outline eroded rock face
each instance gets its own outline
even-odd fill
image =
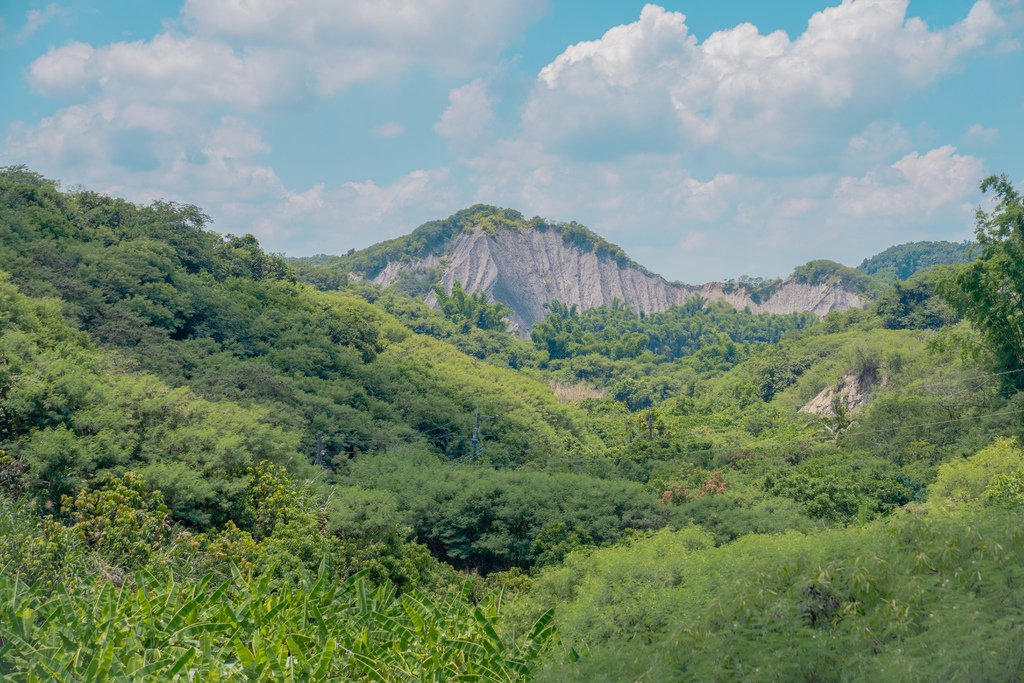
[[[714,282],[699,286],[677,285],[629,266],[621,267],[612,259],[565,244],[561,236],[553,231],[500,231],[493,237],[478,229],[456,237],[449,245],[448,256],[449,262],[441,281],[449,291],[455,279],[460,281],[467,292],[485,291],[492,300],[499,301],[513,309],[510,326],[527,335],[532,326],[546,317],[545,302],[556,300],[584,309],[611,304],[616,297],[636,309],[648,313],[665,311],[673,304],[682,304],[696,293],[709,300],[724,299],[739,310],[749,307],[752,312],[788,313],[810,311],[822,316],[832,311],[864,306],[862,296],[839,285],[808,285],[789,280],[781,284],[768,299],[760,303],[754,302],[743,287],[726,293],[724,284]],[[431,267],[440,262],[437,256],[408,264],[390,264],[372,281],[385,286],[395,283],[401,270]],[[433,303],[431,294],[427,303]]]
[[[871,394],[876,388],[887,384],[886,377],[881,375],[876,371],[857,373],[851,371],[847,373],[837,385],[824,388],[815,398],[800,408],[799,412],[816,414],[834,418],[835,413],[832,409],[833,398],[838,395],[840,399],[847,409],[852,412],[867,402]]]

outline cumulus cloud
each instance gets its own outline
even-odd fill
[[[878,121],[871,124],[862,132],[849,140],[848,147],[848,152],[851,157],[876,161],[889,156],[894,152],[905,150],[911,146],[911,133],[898,123]]]
[[[379,185],[371,181],[347,182],[331,189],[321,182],[304,191],[287,190],[277,182],[276,189],[262,200],[215,205],[217,212],[256,235],[267,249],[295,254],[340,253],[408,233],[424,221],[424,213],[435,219],[448,215],[461,207],[457,191],[451,183],[448,168],[412,171],[387,185]]]
[[[482,3],[471,0],[297,0],[256,0],[248,3],[235,0],[186,0],[184,11],[186,25],[197,35],[237,45],[244,44],[253,47],[275,46],[320,55],[313,60],[314,70],[327,88],[338,87],[370,70],[379,74],[415,63],[428,64],[455,71],[476,67],[491,60],[530,23],[539,17],[547,5],[544,0],[498,0]]]
[[[846,177],[839,180],[834,193],[839,209],[845,214],[861,217],[891,217],[914,216],[931,218],[941,211],[970,212],[972,204],[963,202],[977,187],[984,170],[982,160],[968,155],[956,154],[955,148],[947,145],[930,151],[923,155],[916,152],[908,154],[887,169],[872,171],[860,178]]]
[[[447,168],[416,170],[383,187],[371,181],[344,183],[330,190],[321,183],[304,192],[285,192],[266,205],[261,214],[247,213],[251,229],[268,247],[285,249],[292,254],[342,253],[353,247],[359,248],[407,233],[424,221],[424,211],[433,217],[442,217],[455,211],[460,205]]]
[[[893,244],[924,239],[961,239],[969,236],[978,184],[984,175],[983,161],[947,146],[903,154],[896,162],[871,163],[862,174],[839,177],[830,174],[758,175],[724,171],[705,177],[687,171],[680,155],[637,154],[611,161],[578,160],[549,153],[543,147],[521,141],[506,141],[471,161],[478,201],[517,207],[527,215],[538,214],[558,220],[577,220],[626,248],[635,259],[672,279],[696,282],[733,277],[743,273],[766,276],[785,275],[794,266],[814,258],[829,258],[851,265]]]
[[[26,78],[34,92],[66,103],[53,114],[37,121],[12,124],[0,154],[6,162],[22,163],[140,202],[163,197],[198,203],[235,232],[252,228],[270,239],[298,238],[306,227],[321,239],[320,227],[350,226],[365,237],[377,230],[401,231],[418,225],[405,220],[414,209],[429,211],[438,206],[456,210],[446,168],[415,171],[383,186],[370,181],[327,187],[287,188],[269,164],[270,149],[253,121],[257,116],[308,107],[357,83],[379,83],[417,66],[456,78],[482,69],[546,9],[547,0],[497,0],[485,4],[469,0],[250,0],[185,0],[181,22],[148,39],[96,45],[75,41],[52,47],[27,67]],[[23,35],[29,35],[59,10],[53,5],[29,13]],[[403,134],[403,125],[391,120],[374,128],[371,134],[385,139]],[[461,99],[462,111],[447,118],[467,125],[471,99]],[[476,110],[478,125],[486,125],[486,113]],[[481,85],[472,85],[465,95],[484,92]]]
[[[310,96],[301,78],[296,80],[296,71],[302,69],[293,56],[266,49],[239,55],[230,45],[164,33],[149,41],[119,42],[97,48],[79,41],[53,48],[30,64],[28,75],[31,88],[45,96],[59,98],[79,97],[91,94],[125,100],[207,108],[219,105],[250,109],[281,102],[293,102]]]
[[[259,128],[244,118],[228,114],[208,123],[202,117],[178,118],[163,108],[138,105],[123,108],[116,100],[106,99],[67,107],[33,125],[17,125],[0,148],[0,164],[25,163],[34,168],[60,167],[70,177],[96,191],[143,203],[159,199],[189,202],[202,206],[215,220],[214,229],[239,234],[252,231],[268,249],[296,254],[329,251],[344,251],[408,232],[423,221],[424,211],[437,218],[457,210],[466,201],[452,185],[448,168],[413,171],[384,186],[369,180],[328,187],[321,182],[305,189],[287,188],[267,161],[272,151]]]
[[[440,186],[448,179],[448,169],[443,168],[433,171],[417,170],[405,176],[389,186],[380,187],[371,181],[344,183],[337,194],[361,217],[376,221],[404,206],[412,204],[416,205],[435,191],[440,190]]]
[[[175,103],[222,104],[251,108],[307,101],[334,93],[356,83],[393,77],[417,63],[457,74],[476,68],[492,58],[545,7],[545,0],[503,0],[482,4],[468,0],[439,0],[429,3],[406,0],[350,0],[344,3],[331,0],[264,0],[242,3],[232,0],[187,1],[183,13],[188,33],[165,32],[148,41],[122,42],[96,47],[78,42],[52,49],[29,66],[29,81],[34,90],[46,96],[73,97],[96,91],[123,97]]]
[[[572,45],[539,72],[522,112],[522,129],[516,138],[497,141],[467,161],[477,192],[475,201],[514,206],[526,213],[579,221],[627,248],[636,259],[667,275],[693,282],[741,274],[780,275],[778,263],[796,265],[812,258],[832,258],[850,265],[895,243],[918,239],[959,239],[970,233],[971,209],[984,168],[982,160],[935,142],[926,142],[921,129],[910,130],[895,119],[906,98],[960,67],[969,52],[997,41],[1006,31],[1003,20],[988,1],[977,2],[963,20],[938,30],[907,14],[907,0],[849,0],[812,15],[804,32],[792,38],[780,30],[764,36],[750,23],[714,33],[702,41],[690,33],[682,14],[647,4],[636,22],[610,29],[600,39]],[[969,135],[982,140],[993,134],[974,129]]]
[[[518,207],[527,214],[537,214],[561,220],[579,220],[610,239],[636,244],[637,235],[655,247],[677,243],[680,225],[700,223],[705,226],[733,214],[735,201],[754,189],[757,180],[730,173],[719,173],[704,181],[692,176],[676,155],[636,154],[614,161],[578,161],[546,152],[541,146],[521,141],[505,141],[467,162],[474,173],[472,180],[477,192],[475,201]]]
[[[395,236],[475,201],[509,206],[558,220],[578,220],[626,247],[636,259],[669,276],[693,282],[739,275],[784,275],[777,266],[824,257],[855,265],[863,257],[899,241],[965,236],[983,161],[912,133],[894,120],[903,101],[961,64],[966,53],[1001,37],[1003,21],[987,0],[976,3],[964,21],[938,30],[906,15],[906,0],[849,0],[814,15],[801,35],[763,34],[748,23],[697,40],[680,14],[648,4],[636,22],[610,29],[600,39],[569,46],[528,85],[520,121],[496,121],[494,91],[511,98],[495,79],[472,79],[543,6],[543,0],[521,2],[312,0],[187,0],[181,26],[146,40],[95,46],[76,42],[53,48],[30,64],[27,79],[37,93],[71,102],[49,117],[10,128],[0,162],[20,163],[138,201],[173,199],[202,204],[224,231],[255,233],[270,250],[293,253],[338,252]],[[286,187],[270,163],[273,152],[253,120],[286,107],[303,107],[357,83],[390,78],[415,64],[470,82],[449,92],[449,105],[433,125],[463,166],[450,171],[445,161],[399,174],[397,179]],[[976,125],[963,136],[964,143],[993,141],[999,132]],[[381,139],[405,134],[402,125],[391,120],[371,129]],[[509,139],[495,139],[495,130],[516,131]]]
[[[684,151],[712,146],[730,154],[784,160],[800,150],[845,144],[856,132],[894,111],[910,93],[924,88],[955,67],[959,57],[994,37],[1004,24],[987,0],[977,1],[966,18],[947,29],[932,30],[920,19],[906,17],[907,0],[849,0],[813,15],[805,32],[792,41],[782,30],[764,36],[750,23],[714,33],[701,43],[690,33],[684,15],[647,4],[636,22],[611,29],[601,39],[572,45],[541,71],[523,116],[527,135],[559,148],[572,149],[609,140],[629,140],[631,149],[669,145]]]
[[[450,103],[437,123],[433,127],[437,133],[453,141],[478,138],[484,133],[488,125],[494,122],[495,118],[492,109],[495,99],[489,96],[486,81],[480,78],[464,86],[451,90],[449,94]]]
[[[135,201],[147,201],[160,196],[177,199],[194,192],[191,202],[219,202],[230,196],[239,201],[273,195],[283,191],[272,170],[255,162],[255,158],[270,151],[257,128],[247,121],[235,116],[224,116],[211,122],[196,116],[189,117],[157,107],[135,103],[125,107],[115,99],[104,99],[67,107],[33,125],[17,125],[3,145],[3,158],[43,169],[56,167],[92,189],[119,194]],[[155,195],[151,188],[161,188]]]

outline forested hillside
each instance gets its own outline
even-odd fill
[[[311,277],[311,266],[266,254],[252,236],[220,236],[198,207],[159,202],[144,207],[83,190],[67,191],[21,167],[0,170],[0,576],[0,675],[7,680],[168,680],[184,672],[199,680],[752,680],[1012,680],[1020,660],[1021,538],[1015,523],[1024,502],[1024,336],[1021,332],[1024,214],[1020,195],[1004,177],[986,180],[998,201],[992,214],[980,214],[975,260],[887,282],[831,262],[813,261],[795,274],[811,283],[845,278],[874,297],[866,307],[824,316],[755,314],[700,297],[651,315],[617,302],[583,311],[555,300],[527,340],[506,333],[503,306],[458,287],[434,292],[440,308],[428,307],[426,279],[387,289],[343,274],[373,271],[384,258]],[[475,228],[475,207],[391,247],[405,254],[427,253],[448,232]],[[774,285],[743,282],[752,292]]]
[[[960,243],[923,241],[903,244],[891,247],[876,255],[863,261],[858,269],[871,276],[889,281],[900,281],[907,280],[917,273],[937,265],[948,264],[958,265],[968,263],[978,255],[972,252],[973,243],[969,242]]]
[[[339,257],[318,256],[291,260],[300,280],[328,292],[344,287],[349,279],[372,282],[411,296],[422,296],[433,306],[438,304],[433,297],[450,294],[457,288],[503,306],[508,328],[525,337],[546,317],[549,306],[560,304],[585,312],[595,308],[623,306],[639,314],[658,314],[684,305],[695,296],[707,301],[723,300],[735,309],[774,314],[813,313],[819,316],[860,306],[875,293],[874,280],[860,271],[821,259],[800,267],[788,279],[740,278],[694,285],[668,281],[631,261],[623,251],[576,224],[551,223],[536,217],[527,222],[516,211],[478,204],[442,220],[425,224],[406,236]]]

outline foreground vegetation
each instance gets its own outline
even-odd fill
[[[263,252],[254,238],[216,235],[198,208],[160,202],[145,208],[85,191],[67,192],[23,167],[0,171],[0,618],[0,675],[6,680],[352,680],[985,680],[1017,677],[1020,664],[1021,536],[1015,525],[1023,500],[1024,374],[1019,293],[1024,250],[1024,208],[1005,178],[984,181],[999,197],[993,214],[979,213],[978,247],[924,243],[891,249],[855,268],[813,261],[793,274],[809,282],[840,281],[874,297],[868,308],[824,317],[755,315],[700,298],[647,316],[619,304],[581,312],[555,301],[529,340],[505,333],[504,308],[460,289],[437,292],[438,311],[422,302],[434,282],[426,272],[385,290],[346,275],[369,275],[395,253],[436,253],[446,237],[471,228],[557,229],[567,241],[618,259],[621,251],[574,224],[554,225],[490,207],[474,207],[392,243],[336,259],[289,262]],[[774,282],[740,279],[751,292],[769,291]]]
[[[13,578],[0,578],[0,597],[4,605],[0,623],[0,637],[5,642],[0,670],[8,680],[122,680],[131,681],[168,680],[184,677],[204,681],[344,681],[449,680],[520,681],[529,676],[534,661],[552,634],[551,611],[511,646],[497,635],[498,610],[492,602],[474,606],[457,593],[436,604],[415,592],[396,597],[391,589],[368,587],[361,572],[334,586],[323,571],[294,583],[246,578],[236,572],[235,579],[214,585],[210,576],[185,586],[141,572],[135,576],[131,589],[89,582],[73,592],[59,586],[54,594],[43,595]]]

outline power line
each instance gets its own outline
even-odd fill
[[[417,441],[448,442],[471,438],[460,434],[450,433],[434,436],[446,428],[440,427],[435,427],[428,430],[418,431],[414,434],[398,434],[391,436],[369,436],[346,434],[338,434],[328,439],[335,442],[354,443],[358,442],[365,443],[393,442],[403,440],[409,442]],[[911,383],[901,388],[905,389],[916,389],[934,386],[946,385],[956,382],[966,382],[983,379],[990,379],[996,377],[1024,372],[1024,368],[1019,369],[959,378],[952,378],[948,380],[918,384]],[[481,415],[482,418],[494,418],[498,416]],[[955,392],[952,396],[964,392]],[[977,385],[975,389],[984,385]]]
[[[966,382],[981,379],[988,379],[1005,375],[1014,374],[1024,372],[1024,368],[1013,370],[962,378],[953,378],[949,380],[920,384],[908,384],[906,388],[920,388],[943,385],[953,382]]]
[[[684,451],[675,455],[682,456],[743,450],[767,450],[779,446],[803,443],[824,443],[830,439],[826,437],[806,436],[808,437],[786,441],[757,444],[750,447],[745,447],[736,445]],[[1024,413],[1024,409],[1019,409],[966,417],[874,430],[852,432],[851,435],[856,436],[867,434],[897,431],[994,417],[999,417]],[[601,455],[590,458],[562,459],[547,459],[541,464],[545,467],[552,464],[574,464],[597,463],[602,460]],[[514,465],[496,465],[494,469],[517,469],[531,463],[521,463]],[[633,459],[628,456],[617,456],[613,458],[604,458],[608,460]]]
[[[480,415],[480,402],[477,402],[473,436],[469,437],[459,434],[450,434],[443,436],[427,436],[431,431],[435,433],[443,428],[436,427],[426,433],[408,434],[385,437],[376,437],[349,435],[339,435],[331,440],[348,446],[357,443],[391,443],[403,441],[410,444],[417,441],[438,442],[456,442],[469,438],[472,446],[470,453],[448,461],[444,465],[448,470],[476,462],[482,451],[480,447],[480,419],[495,419],[499,416]],[[680,457],[702,454],[717,453],[740,449],[747,450],[769,448],[801,443],[823,443],[829,438],[808,435],[801,438],[755,445],[747,448],[738,445],[692,450],[677,453]],[[1022,413],[1022,409],[910,425],[863,431],[852,431],[853,436],[900,431],[994,417],[1007,416]],[[905,389],[945,385],[955,382],[964,382],[987,379],[1024,372],[1023,368],[1018,369],[922,384],[910,385]],[[593,457],[569,459],[546,459],[541,466],[546,468],[552,465],[597,463],[607,458],[595,454]],[[513,465],[490,465],[496,469],[517,469],[531,463],[520,463]],[[981,388],[983,384],[951,394],[945,398]],[[323,453],[318,434],[317,461]],[[624,456],[617,456],[614,460],[621,460]],[[428,464],[423,467],[434,467]]]
[[[853,432],[858,435],[896,431],[908,429],[954,423],[991,417],[998,417],[1015,414],[1024,413],[1024,409],[1007,411],[976,416],[971,416],[947,420],[888,428],[875,430],[861,431]]]
[[[972,420],[1013,415],[1023,413],[1024,409],[1005,411],[972,416],[872,430],[859,430],[848,433],[855,436],[878,433],[882,433],[962,422]],[[808,435],[802,438],[758,444],[746,448],[748,450],[763,448],[773,448],[786,445],[805,443],[823,443],[829,440],[829,437]],[[741,444],[678,452],[679,456],[723,452],[745,448]],[[596,455],[591,458],[580,458],[567,460],[559,459],[546,459],[543,465],[556,464],[591,463],[601,461],[601,456]],[[448,461],[445,465],[450,468],[457,467],[476,461],[477,452],[475,448],[470,454]],[[530,463],[521,463],[516,465],[498,465],[492,467],[499,468],[516,468],[524,466]],[[1008,373],[997,373],[989,376],[995,376]],[[629,456],[617,456],[618,460]]]

